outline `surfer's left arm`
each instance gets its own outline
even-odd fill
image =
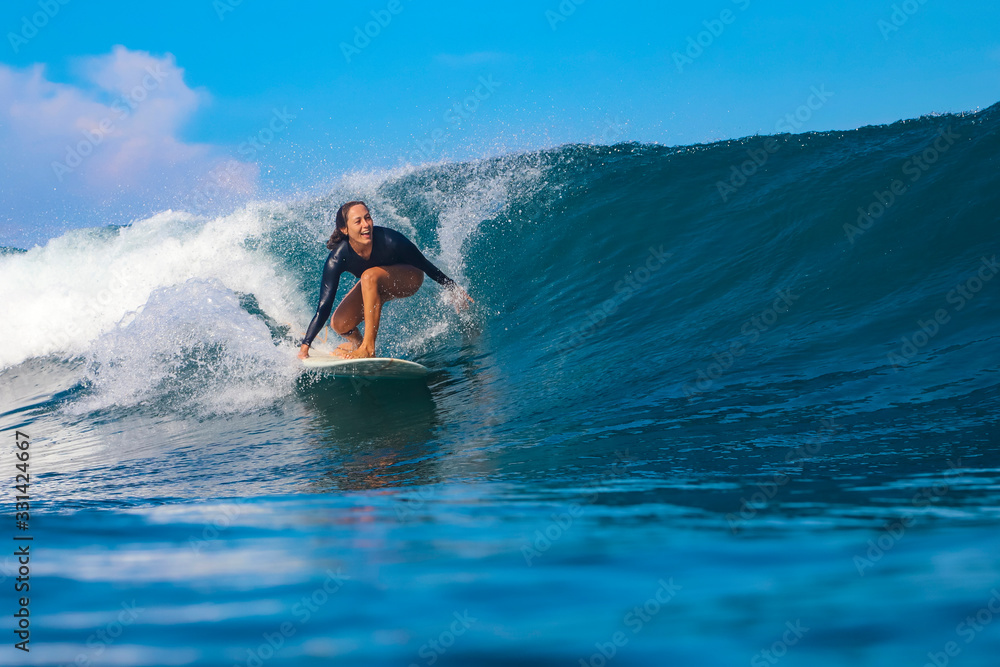
[[[343,262],[340,254],[331,252],[325,264],[321,283],[320,296],[316,312],[300,345],[299,358],[303,359],[308,357],[308,352],[312,342],[329,317],[332,309],[339,282],[340,276],[343,270]]]

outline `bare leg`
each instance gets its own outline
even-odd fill
[[[354,351],[340,352],[340,356],[347,358],[362,358],[375,356],[375,344],[380,322],[382,306],[385,301],[410,296],[418,290],[423,281],[423,272],[410,265],[400,264],[382,267],[374,267],[365,271],[362,275],[359,283],[363,306],[363,316],[365,324],[364,335],[359,346]]]
[[[361,345],[363,339],[358,327],[363,319],[363,305],[361,285],[359,281],[348,293],[337,307],[331,319],[331,327],[340,335],[348,339],[348,341],[338,346],[337,350],[345,352],[352,351]]]

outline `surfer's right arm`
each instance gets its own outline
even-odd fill
[[[344,255],[336,250],[330,253],[324,266],[319,300],[316,312],[302,340],[298,357],[303,359],[308,357],[308,351],[311,344],[330,316],[339,284],[340,276],[344,269]]]

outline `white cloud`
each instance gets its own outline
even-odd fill
[[[189,88],[172,54],[157,56],[116,45],[110,54],[83,58],[76,63],[82,81],[76,85],[49,81],[44,64],[21,69],[0,64],[0,141],[6,150],[0,152],[0,177],[6,182],[0,193],[5,208],[17,212],[17,219],[30,219],[32,209],[87,210],[120,208],[125,205],[138,209],[165,207],[189,200],[188,193],[201,187],[209,173],[227,159],[221,148],[212,145],[185,142],[177,133],[209,97],[205,91]],[[258,169],[255,164],[239,163],[218,183],[221,199],[250,194],[255,189]]]

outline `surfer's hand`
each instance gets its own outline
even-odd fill
[[[463,309],[468,308],[468,303],[475,303],[465,290],[456,284],[453,284],[448,294],[449,297],[456,310],[456,313],[460,313]]]
[[[305,359],[309,357],[309,345],[303,344],[301,346],[297,356],[300,359]]]

